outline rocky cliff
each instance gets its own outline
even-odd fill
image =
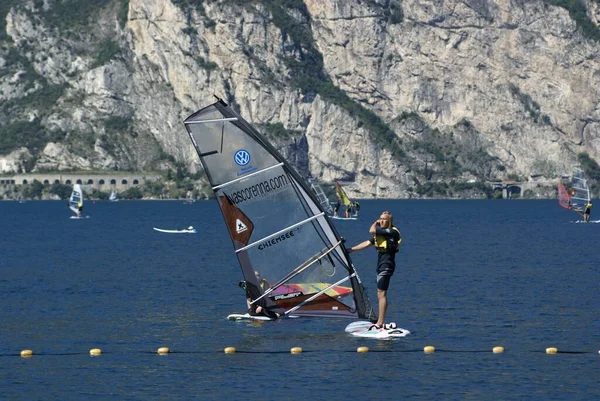
[[[600,161],[600,43],[584,34],[566,9],[540,1],[474,0],[470,1],[322,0],[239,1],[143,0],[78,1],[81,9],[73,9],[73,0],[17,1],[6,13],[0,55],[0,173],[70,169],[109,169],[164,170],[182,164],[194,173],[200,166],[181,122],[192,112],[212,102],[214,93],[233,105],[246,118],[269,137],[302,174],[330,182],[339,179],[347,182],[346,189],[354,197],[393,197],[426,196],[424,189],[430,183],[469,183],[514,177],[527,179],[532,175],[554,179],[570,171],[581,151]],[[597,23],[600,14],[596,3],[587,3],[590,23]]]

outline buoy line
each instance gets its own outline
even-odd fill
[[[163,356],[173,354],[203,354],[222,353],[231,354],[235,353],[242,354],[295,354],[324,352],[381,353],[405,353],[416,352],[428,354],[441,353],[489,353],[500,354],[505,352],[504,346],[495,346],[489,349],[470,350],[452,349],[438,349],[431,345],[428,345],[418,349],[401,349],[393,350],[377,349],[364,345],[359,345],[356,349],[350,350],[328,350],[324,349],[312,350],[306,350],[299,346],[295,346],[285,350],[239,350],[232,346],[228,346],[220,350],[203,350],[175,351],[165,346],[159,348],[154,351],[123,351],[124,354],[130,353],[131,354],[137,353],[156,354]],[[23,358],[27,358],[49,356],[68,356],[87,355],[95,357],[101,356],[107,354],[117,354],[117,351],[107,352],[99,348],[93,348],[84,352],[52,353],[35,351],[31,349],[24,349],[17,353],[12,353],[0,354],[0,357],[10,357],[18,356]],[[560,354],[600,354],[600,350],[587,351],[573,350],[560,350],[555,347],[548,347],[544,349],[519,351],[519,353],[545,353],[549,355]]]

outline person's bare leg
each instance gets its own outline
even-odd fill
[[[384,327],[385,316],[387,308],[387,291],[378,289],[377,291],[378,301],[378,309],[379,315],[377,323],[376,323],[378,327]]]

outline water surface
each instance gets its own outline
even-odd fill
[[[244,295],[237,285],[242,276],[216,202],[134,201],[86,203],[86,220],[71,220],[65,202],[0,202],[0,356],[0,400],[83,399],[90,400],[225,399],[232,396],[250,399],[351,399],[536,400],[587,400],[600,397],[597,383],[600,369],[600,330],[598,286],[600,224],[574,224],[578,216],[559,207],[556,201],[378,201],[362,201],[359,221],[334,221],[349,246],[369,238],[368,228],[382,210],[390,210],[404,238],[390,289],[388,318],[413,332],[409,337],[391,342],[352,338],[342,331],[349,321],[333,319],[296,319],[263,324],[226,321],[228,313],[244,311]],[[373,248],[351,255],[375,306],[375,256]],[[197,235],[174,235],[155,232],[152,228],[182,229],[191,225],[199,229]],[[17,356],[22,349],[33,349],[35,355],[27,360]],[[574,352],[546,355],[547,346]],[[155,353],[163,345],[175,352],[163,357]],[[231,356],[222,352],[228,345],[243,351]],[[89,357],[90,348],[102,348],[101,357]],[[360,345],[370,346],[370,354],[355,353]],[[438,350],[426,356],[422,351],[427,344]],[[504,354],[492,354],[492,347],[505,346]],[[293,346],[303,347],[303,354],[290,355]]]

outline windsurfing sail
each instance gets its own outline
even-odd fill
[[[560,206],[561,206],[567,209],[572,209],[570,196],[567,190],[564,185],[565,184],[558,184],[558,198]]]
[[[575,167],[573,171],[571,182],[571,191],[570,195],[571,201],[571,205],[575,210],[583,212],[585,206],[590,200],[590,193],[589,189],[588,184],[583,171],[579,168]]]
[[[336,180],[336,190],[339,202],[341,204],[345,205],[345,210],[341,219],[351,219],[355,220],[355,219],[358,215],[359,206],[358,202],[352,202],[340,184]],[[337,213],[333,218],[338,218]]]
[[[338,182],[336,180],[336,189],[339,201],[347,207],[351,205],[353,203],[352,202],[349,198],[346,193]]]
[[[69,207],[76,215],[78,214],[79,204],[83,205],[83,195],[80,184],[74,184],[72,192],[69,201]]]
[[[112,201],[116,201],[118,200],[117,195],[115,191],[112,191],[109,197],[109,200]]]
[[[333,209],[330,203],[328,198],[321,187],[317,184],[313,182],[311,182],[311,187],[317,198],[322,208],[328,215],[332,215],[333,213]]]
[[[227,104],[220,100],[188,116],[184,124],[215,194],[233,244],[245,281],[260,292],[252,302],[266,302],[268,309],[300,316],[365,318],[371,320],[376,319],[365,290],[344,246],[341,238],[308,185],[269,142]],[[262,288],[257,277],[257,271],[270,284]]]

